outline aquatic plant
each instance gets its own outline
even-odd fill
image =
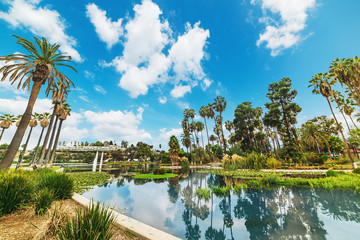
[[[199,198],[201,199],[203,198],[207,200],[210,198],[210,189],[201,188],[197,188],[199,189],[196,189],[196,193]]]

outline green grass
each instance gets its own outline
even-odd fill
[[[164,179],[169,178],[176,177],[179,175],[171,173],[166,173],[162,175],[156,175],[151,173],[149,174],[142,174],[134,176],[133,178],[138,179]]]
[[[74,191],[78,193],[81,193],[89,189],[91,189],[91,186],[98,185],[102,184],[110,179],[111,175],[108,174],[104,172],[78,172],[74,173],[67,173],[67,174],[74,182]]]

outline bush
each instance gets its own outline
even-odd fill
[[[34,194],[33,199],[34,204],[35,212],[37,215],[46,213],[49,208],[54,200],[54,192],[46,187],[42,189],[41,189],[36,193]]]
[[[62,173],[50,172],[45,172],[47,173],[43,173],[39,174],[39,181],[38,185],[39,189],[41,189],[47,187],[48,189],[53,191],[55,200],[56,199],[67,199],[72,197],[72,194],[74,190],[74,183],[72,179],[67,175]]]
[[[16,172],[10,173],[0,173],[0,217],[4,215],[12,212],[20,208],[22,205],[31,201],[31,195],[34,189],[29,175],[24,174],[20,171]]]
[[[266,167],[266,157],[255,152],[253,152],[249,154],[248,155],[244,160],[243,167],[244,168],[258,170],[262,169]]]
[[[359,167],[355,169],[354,168],[353,173],[358,174],[360,174],[360,167]]]
[[[67,220],[65,225],[57,234],[57,240],[79,240],[83,239],[104,240],[108,240],[112,238],[114,234],[112,228],[112,224],[114,223],[114,219],[110,211],[106,207],[101,207],[99,203],[94,204],[93,201],[85,210],[77,209],[76,213],[76,217],[71,220],[73,221]]]
[[[164,175],[165,171],[165,169],[163,168],[157,168],[153,170],[153,174],[156,175]]]
[[[180,166],[183,168],[189,168],[190,164],[190,162],[189,162],[187,157],[181,157],[180,160]]]
[[[280,167],[281,166],[281,162],[276,159],[277,158],[271,157],[267,159],[267,166],[272,169],[275,169]]]
[[[326,173],[326,176],[329,177],[336,177],[338,175],[336,171],[332,170],[328,170]]]
[[[222,160],[223,168],[227,170],[233,170],[241,168],[242,166],[243,157],[239,156],[236,154],[234,154],[230,157],[226,154],[223,158]]]

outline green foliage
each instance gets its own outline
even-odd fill
[[[208,200],[210,197],[210,191],[209,189],[199,188],[197,190],[196,188],[196,192],[197,196],[201,199],[205,199]]]
[[[180,160],[180,166],[183,168],[189,168],[190,164],[190,162],[189,162],[187,157],[181,157]]]
[[[213,148],[211,148],[213,153],[217,159],[222,159],[223,150],[222,149],[218,144],[215,145],[211,147]]]
[[[280,167],[281,166],[281,162],[277,160],[277,159],[273,157],[269,157],[267,160],[267,167],[272,168],[270,169],[275,169]]]
[[[213,186],[211,189],[211,190],[215,195],[219,197],[226,196],[229,194],[232,188],[231,185],[228,185],[224,187],[217,187]]]
[[[168,144],[170,148],[169,151],[170,154],[175,154],[175,155],[179,153],[180,151],[180,147],[179,142],[175,135],[172,135],[170,138],[170,139]]]
[[[153,170],[153,174],[156,175],[164,175],[165,173],[165,168],[156,168]]]
[[[72,194],[74,190],[74,183],[72,179],[66,174],[62,173],[50,172],[44,172],[39,174],[39,176],[38,181],[39,181],[38,185],[40,189],[44,188],[48,188],[49,190],[53,191],[55,200],[56,199],[67,199],[72,197]]]
[[[18,209],[23,205],[31,201],[31,195],[34,190],[33,184],[29,174],[24,174],[22,171],[6,173],[0,171],[0,217],[4,215],[12,212]]]
[[[326,176],[329,177],[336,177],[338,175],[336,171],[332,170],[328,170],[326,173]]]
[[[347,141],[349,145],[349,147],[357,149],[360,147],[360,129],[356,129],[358,128],[355,129],[351,129],[349,133],[350,133],[350,135],[348,139],[347,140]]]
[[[163,175],[147,174],[142,174],[133,176],[134,179],[163,179],[176,177],[178,176],[177,174],[169,173],[164,173]]]
[[[360,174],[360,167],[359,167],[355,169],[354,168],[353,173],[358,174]]]
[[[73,180],[74,184],[74,191],[80,193],[92,186],[101,184],[109,180],[111,176],[109,174],[102,172],[77,172],[75,173],[68,173],[69,178]]]
[[[344,150],[345,146],[344,142],[342,141],[340,137],[336,136],[330,136],[329,141],[329,147],[332,152],[340,153],[341,152]]]
[[[94,143],[89,144],[91,145],[89,146],[104,146],[104,144],[102,142],[98,141]]]
[[[35,212],[37,215],[44,214],[45,214],[50,207],[52,203],[54,200],[54,194],[53,190],[50,190],[50,189],[46,187],[41,189],[40,190],[33,194],[33,200]]]
[[[126,160],[126,154],[120,150],[115,151],[111,152],[111,156],[114,162],[115,161],[122,161]]]
[[[85,210],[77,209],[75,218],[72,219],[72,221],[68,220],[63,228],[57,233],[56,239],[61,240],[85,240],[89,239],[96,240],[109,240],[113,237],[114,233],[112,228],[112,224],[114,224],[114,218],[111,213],[111,211],[106,208],[98,203],[94,204],[92,201],[90,205]]]
[[[9,144],[5,143],[0,145],[0,149],[5,149],[6,150],[8,148]]]
[[[265,168],[267,163],[266,157],[255,152],[252,152],[246,156],[243,162],[243,166],[242,167],[244,168],[258,170]]]
[[[300,151],[299,146],[295,145],[287,145],[280,149],[278,152],[280,158],[288,162],[293,162],[297,163],[301,161],[301,159],[302,161],[304,156],[302,152]]]

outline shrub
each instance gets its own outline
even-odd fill
[[[33,199],[34,204],[35,212],[37,215],[46,213],[49,208],[54,200],[54,192],[46,187],[42,189],[41,189],[37,192],[34,194]]]
[[[272,169],[275,169],[281,166],[281,162],[276,159],[277,158],[271,157],[267,159],[267,166]]]
[[[183,168],[189,168],[190,164],[190,162],[189,162],[187,157],[181,157],[180,160],[180,166]]]
[[[332,170],[328,170],[326,173],[326,176],[329,177],[336,177],[338,175],[336,171]]]
[[[165,169],[163,168],[157,168],[153,170],[153,174],[156,175],[164,175],[165,171]]]
[[[210,190],[208,189],[198,188],[197,190],[196,188],[196,193],[201,200],[203,198],[207,200],[210,198]]]
[[[243,167],[245,168],[258,170],[262,169],[266,167],[266,157],[259,154],[255,152],[251,152],[253,153],[248,154],[246,158],[244,160]]]
[[[264,175],[261,180],[261,184],[262,183],[266,185],[276,184],[279,180],[280,180],[278,175],[276,174],[267,174],[269,175]]]
[[[50,172],[52,173],[48,172],[47,173],[39,174],[39,181],[38,185],[39,189],[41,189],[47,187],[48,189],[53,191],[55,200],[56,199],[67,199],[72,197],[72,195],[74,188],[74,183],[72,179],[67,175],[62,173]]]
[[[4,215],[12,212],[20,208],[22,205],[31,201],[31,194],[33,191],[32,182],[29,175],[24,174],[20,171],[15,173],[0,173],[0,217]]]
[[[358,174],[360,174],[360,167],[359,167],[355,169],[354,168],[353,173]]]
[[[72,219],[72,221],[68,220],[65,225],[57,234],[57,240],[79,240],[83,239],[102,240],[108,240],[112,238],[114,234],[112,228],[112,224],[114,223],[114,219],[110,211],[106,208],[102,206],[102,208],[99,203],[94,204],[92,201],[90,205],[85,210],[77,209],[75,218]]]
[[[238,169],[242,167],[241,165],[242,163],[243,157],[236,155],[238,154],[233,154],[230,158],[230,156],[226,154],[223,158],[222,160],[223,168],[227,170],[233,170]]]

